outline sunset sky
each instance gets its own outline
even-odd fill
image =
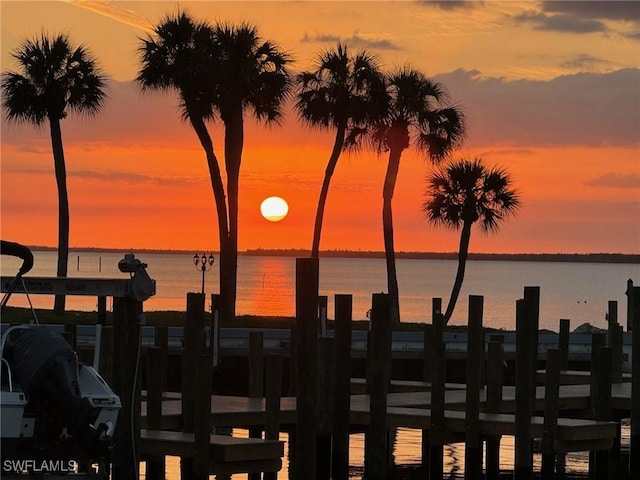
[[[215,212],[205,156],[192,129],[179,118],[175,93],[142,94],[133,80],[140,67],[136,51],[152,26],[179,7],[200,20],[255,23],[264,39],[272,40],[294,57],[293,71],[309,70],[317,54],[343,40],[354,50],[363,48],[376,55],[386,71],[409,64],[442,83],[467,116],[468,130],[465,142],[452,158],[481,156],[487,164],[507,168],[521,194],[522,210],[495,235],[472,232],[471,252],[519,253],[594,252],[640,253],[640,1],[549,1],[427,1],[255,2],[93,1],[89,0],[33,2],[1,0],[1,72],[18,69],[11,55],[24,39],[45,32],[68,34],[74,45],[84,44],[92,51],[108,80],[108,102],[96,118],[69,117],[62,122],[71,215],[70,242],[72,247],[153,248],[198,250],[219,248]],[[316,204],[334,132],[313,132],[299,122],[289,103],[283,125],[266,127],[248,121],[240,180],[239,248],[310,248]],[[31,245],[57,246],[57,197],[48,127],[8,124],[1,113],[1,238]],[[387,157],[366,151],[341,157],[329,194],[320,249],[382,250],[382,187]],[[457,251],[459,234],[428,225],[421,210],[430,164],[411,148],[403,153],[393,204],[396,251]],[[260,216],[260,202],[275,194],[289,201],[289,214],[282,222],[268,222]],[[223,159],[223,129],[211,124],[218,158]]]

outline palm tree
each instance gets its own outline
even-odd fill
[[[239,177],[244,139],[244,120],[247,109],[259,120],[278,123],[282,114],[282,105],[290,90],[291,82],[287,66],[290,61],[289,56],[272,43],[260,39],[256,27],[246,24],[235,26],[220,24],[213,27],[203,22],[196,22],[183,12],[168,18],[154,29],[155,37],[144,40],[140,50],[143,66],[137,78],[143,89],[177,90],[180,96],[183,117],[190,121],[206,153],[210,176],[216,204],[220,242],[220,272],[221,314],[224,318],[235,319],[238,230],[238,197]],[[219,164],[205,122],[218,116],[225,126],[224,153],[227,181],[226,188],[227,202]]]
[[[49,124],[58,196],[58,248],[57,277],[66,277],[67,273],[69,242],[69,204],[66,180],[66,169],[62,137],[61,122],[67,115],[69,111],[89,115],[96,115],[103,105],[106,96],[105,89],[105,79],[98,67],[96,61],[83,45],[73,48],[68,37],[62,34],[50,37],[43,33],[39,38],[27,39],[12,54],[19,64],[20,72],[5,72],[2,79],[3,103],[7,120],[11,122],[24,122],[42,126],[47,120]],[[54,312],[61,314],[65,311],[65,296],[57,295],[54,302]]]
[[[335,49],[325,51],[317,57],[314,71],[305,71],[297,76],[298,92],[295,106],[301,119],[310,126],[325,129],[335,129],[334,145],[327,164],[316,211],[311,256],[318,257],[323,218],[330,182],[343,149],[350,146],[355,147],[363,126],[378,121],[384,111],[387,101],[384,78],[374,57],[363,51],[351,56],[346,45],[338,43]]]
[[[215,45],[214,30],[208,23],[195,21],[187,14],[182,12],[171,16],[166,16],[154,29],[154,35],[142,40],[142,44],[138,50],[142,66],[136,79],[143,91],[177,91],[179,98],[182,119],[188,121],[196,134],[205,153],[216,210],[220,243],[221,265],[225,263],[228,247],[228,223],[225,191],[219,163],[214,151],[213,142],[205,121],[215,119],[215,108],[214,77],[216,73],[215,61],[218,55]],[[224,280],[221,272],[220,287],[222,297],[228,298],[228,285]]]
[[[391,305],[391,321],[400,322],[399,302],[395,258],[392,212],[392,200],[402,153],[412,144],[432,162],[437,163],[446,157],[463,139],[465,128],[463,112],[457,107],[447,104],[447,96],[445,90],[439,83],[425,77],[421,72],[406,67],[389,75],[387,79],[387,88],[391,99],[385,119],[372,127],[372,138],[379,151],[389,151],[388,164],[383,187],[383,209],[382,216],[388,287]]]
[[[502,222],[515,213],[520,205],[518,193],[512,186],[513,182],[507,172],[500,168],[488,168],[484,166],[481,159],[477,158],[473,160],[461,159],[434,171],[429,177],[426,195],[428,199],[423,205],[424,212],[429,223],[451,229],[461,229],[457,271],[451,295],[444,317],[445,324],[449,321],[453,313],[463,282],[472,226],[477,221],[484,232],[496,232]]]
[[[235,318],[235,307],[237,268],[238,226],[238,196],[239,178],[244,140],[244,122],[247,111],[258,120],[267,123],[278,123],[282,117],[283,104],[290,92],[292,83],[288,68],[291,58],[271,41],[262,41],[255,26],[244,23],[238,26],[218,23],[214,32],[218,54],[216,61],[216,74],[214,78],[215,94],[215,104],[225,128],[224,149],[227,178],[228,210],[229,215],[228,256],[226,265],[221,262],[221,274],[228,283],[229,297],[226,303],[223,295],[223,313],[231,319]]]

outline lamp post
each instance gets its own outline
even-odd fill
[[[207,257],[206,253],[203,252],[201,256],[197,253],[193,256],[193,262],[197,270],[200,270],[202,273],[202,294],[206,293],[205,292],[205,272],[211,269],[213,265],[214,261],[214,257],[212,253]]]

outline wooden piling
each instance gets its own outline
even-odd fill
[[[433,363],[434,327],[435,322],[434,317],[441,314],[442,306],[442,298],[432,298],[432,324],[424,324],[423,341],[423,372],[422,379],[426,382],[433,382]],[[425,469],[428,468],[430,456],[430,433],[428,429],[423,429],[421,437],[421,454],[422,464]]]
[[[196,477],[204,480],[209,478],[209,453],[210,449],[211,421],[212,370],[212,362],[211,355],[207,354],[197,354],[195,360],[195,410],[194,414],[195,424],[194,433],[195,447],[196,451],[193,462],[194,472]]]
[[[514,476],[515,480],[531,480],[533,471],[532,460],[531,426],[532,406],[533,396],[532,392],[534,384],[532,346],[535,326],[534,317],[535,305],[529,300],[521,299],[516,301],[516,370],[515,374],[516,392],[515,419],[515,455]]]
[[[137,375],[139,366],[138,361],[138,351],[140,339],[139,325],[142,313],[142,304],[126,297],[114,297],[114,324],[113,328],[114,346],[113,371],[114,381],[113,386],[114,390],[120,397],[122,405],[119,417],[127,420],[117,422],[114,437],[114,448],[112,454],[112,475],[114,480],[137,480],[139,476],[140,416],[141,411],[140,394],[140,375]]]
[[[539,339],[539,316],[540,294],[540,287],[536,286],[524,286],[524,300],[528,302],[529,308],[530,321],[533,323],[531,335],[531,346],[530,344],[532,358],[532,362],[531,366],[532,370],[533,385],[536,385]],[[533,388],[531,393],[532,395],[532,409],[535,404],[535,388]]]
[[[262,398],[264,391],[264,333],[261,331],[253,331],[249,333],[249,398]],[[249,427],[249,438],[262,438],[262,428],[258,426]],[[248,473],[248,480],[260,480],[260,473]]]
[[[161,372],[161,388],[163,392],[167,391],[168,381],[168,326],[155,326],[155,332],[154,345],[162,351],[159,358],[158,370]]]
[[[487,389],[487,396],[486,411],[489,413],[499,413],[502,402],[502,395],[504,379],[504,335],[492,335],[488,344],[487,363],[487,371],[492,373],[486,377]],[[494,436],[486,439],[486,479],[498,478],[500,473],[500,436]]]
[[[317,457],[317,476],[318,480],[329,480],[331,476],[331,446],[333,415],[334,391],[335,351],[335,338],[325,337],[319,337],[318,342],[318,375],[317,398],[318,404]]]
[[[182,406],[182,432],[195,433],[195,417],[196,401],[195,394],[196,356],[203,353],[204,339],[204,317],[205,295],[200,293],[187,293],[187,303],[183,337],[182,360],[181,402]],[[181,475],[183,480],[194,480],[201,477],[194,474],[194,458],[182,457],[181,462]]]
[[[590,378],[590,408],[595,411],[595,400],[599,387],[598,378],[599,355],[602,347],[605,347],[606,335],[602,333],[592,333],[591,338],[591,355]]]
[[[107,325],[107,296],[97,296],[97,323],[104,326]]]
[[[265,438],[269,440],[278,440],[280,428],[280,409],[282,386],[282,354],[270,354],[266,356],[266,364],[265,409],[266,413]],[[277,472],[264,472],[263,477],[264,480],[277,480]]]
[[[482,476],[482,456],[483,450],[480,435],[480,424],[479,420],[480,406],[480,393],[482,373],[482,368],[484,361],[484,346],[482,325],[483,307],[483,296],[469,295],[468,318],[467,351],[466,380],[465,441],[465,480],[480,480]]]
[[[103,326],[100,341],[100,354],[99,373],[108,385],[114,384],[113,369],[114,356],[113,335],[113,326],[107,325],[109,326]]]
[[[545,383],[544,412],[544,432],[542,440],[542,457],[541,480],[554,480],[555,476],[556,452],[554,446],[557,429],[557,421],[559,413],[559,398],[560,374],[563,352],[559,349],[549,348],[547,352]]]
[[[342,295],[335,295],[335,337],[336,341],[335,348],[333,433],[332,452],[332,480],[347,480],[349,473],[350,394],[351,361],[352,325],[352,295]]]
[[[640,334],[640,287],[633,287],[633,282],[629,280],[631,291],[627,290],[628,300],[628,328],[632,333],[632,357],[631,361],[632,365],[631,408],[630,457],[630,478],[640,478],[640,373]]]
[[[559,333],[558,348],[562,351],[561,358],[561,370],[565,370],[568,369],[568,355],[569,347],[570,325],[570,319],[560,319],[559,324]]]
[[[371,324],[371,362],[370,409],[368,437],[365,447],[365,476],[370,480],[386,480],[388,476],[388,452],[387,399],[388,387],[390,379],[391,347],[391,329],[390,298],[388,294],[381,293],[372,295]]]
[[[323,295],[318,297],[318,321],[319,335],[323,337],[327,335],[327,327],[328,305],[328,297]]]
[[[163,349],[158,347],[152,347],[147,349],[146,354],[146,384],[147,396],[146,400],[147,410],[147,428],[151,430],[162,430],[162,411],[163,377],[164,377],[161,366],[163,361]],[[165,460],[164,456],[149,456],[146,460],[146,469],[145,478],[148,480],[164,480],[166,475]]]
[[[612,349],[609,347],[601,346],[598,350],[598,360],[595,372],[597,387],[593,393],[594,397],[593,402],[595,414],[594,420],[607,421],[611,420],[611,395]],[[595,468],[593,474],[593,479],[604,480],[610,478],[611,454],[611,450],[598,450],[594,452],[594,458]]]
[[[317,316],[319,273],[319,263],[318,258],[296,258],[296,324],[295,328],[296,370],[296,399],[297,403],[295,463],[294,468],[295,473],[294,478],[301,479],[315,480],[317,472],[316,463],[316,417],[317,359]]]
[[[442,313],[434,313],[433,318],[433,345],[432,349],[433,355],[432,385],[431,396],[431,430],[429,440],[430,444],[429,453],[429,471],[431,480],[443,480],[443,475],[444,461],[443,457],[446,428],[444,422],[445,398],[446,365],[445,358],[445,348],[443,340],[444,319]]]

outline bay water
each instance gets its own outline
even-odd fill
[[[462,289],[451,324],[466,324],[468,295],[484,295],[484,326],[511,330],[515,329],[515,301],[522,297],[524,286],[539,286],[541,291],[540,308],[540,328],[557,331],[559,318],[571,319],[571,330],[586,322],[602,328],[606,327],[605,316],[609,301],[617,301],[620,323],[626,318],[626,288],[628,279],[640,284],[640,265],[629,263],[605,263],[468,260]],[[283,256],[257,256],[239,255],[236,314],[275,316],[295,316],[295,258]],[[430,322],[432,297],[441,297],[445,307],[456,275],[457,260],[397,259],[401,317],[403,322]],[[331,258],[320,258],[320,294],[329,296],[328,316],[333,319],[333,295],[350,293],[353,297],[353,318],[363,320],[371,306],[371,294],[387,291],[385,260],[381,258]],[[170,310],[186,310],[186,292],[201,292],[203,275],[193,264],[193,255],[186,253],[155,253],[143,252],[135,256],[147,265],[147,272],[156,282],[156,295],[145,302],[145,311]],[[127,278],[116,266],[124,254],[115,252],[72,252],[69,257],[68,276],[73,277],[100,278]],[[55,276],[57,252],[35,250],[34,267],[28,276]],[[67,297],[68,309],[91,311],[97,309],[96,297]],[[204,274],[206,293],[218,292],[219,265],[217,257],[212,269]],[[1,275],[15,275],[22,261],[14,257],[2,256]],[[31,295],[31,299],[36,307],[51,308],[53,300],[50,296]],[[27,302],[23,295],[13,295],[9,305],[26,306]]]

